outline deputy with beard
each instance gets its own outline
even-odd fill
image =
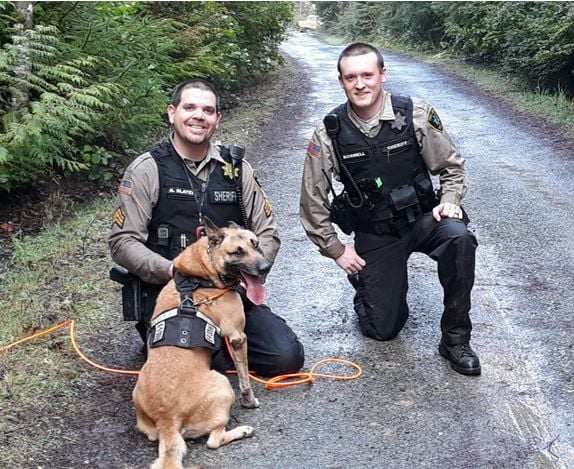
[[[117,206],[114,213],[109,243],[113,260],[141,280],[141,316],[136,326],[145,343],[149,322],[159,290],[173,277],[172,259],[201,235],[203,217],[207,217],[222,227],[231,221],[249,228],[257,235],[265,258],[273,264],[280,245],[275,218],[270,204],[255,177],[252,167],[244,159],[240,164],[231,156],[229,148],[215,146],[210,140],[221,120],[218,94],[212,84],[202,79],[192,79],[178,85],[166,112],[173,129],[171,136],[134,160],[127,169],[119,186]],[[244,297],[250,369],[264,376],[273,376],[297,371],[303,366],[304,358],[303,348],[295,334],[286,323],[265,305],[256,305]],[[213,367],[221,371],[228,369],[232,364],[223,349],[213,356]],[[241,181],[241,190],[237,190],[237,180]]]

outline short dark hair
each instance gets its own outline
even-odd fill
[[[344,57],[364,55],[373,52],[377,56],[378,64],[380,69],[384,68],[384,59],[382,54],[379,49],[369,44],[368,43],[354,43],[348,46],[343,50],[339,56],[337,64],[337,68],[340,76],[341,74],[341,61]]]
[[[171,104],[172,105],[177,108],[181,101],[183,91],[187,89],[193,88],[211,92],[215,95],[216,101],[216,112],[219,112],[220,104],[220,97],[216,87],[213,83],[206,79],[200,78],[192,78],[185,81],[176,86],[172,95]]]

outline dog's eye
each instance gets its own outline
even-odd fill
[[[232,253],[236,256],[239,257],[243,256],[244,252],[243,248],[239,247]]]
[[[251,240],[251,242],[254,248],[258,250],[259,244],[258,240]]]

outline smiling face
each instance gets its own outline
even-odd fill
[[[382,102],[382,84],[387,80],[387,72],[385,68],[381,68],[377,57],[375,53],[371,52],[362,55],[346,56],[341,58],[340,63],[340,71],[339,82],[352,106],[353,109],[358,116],[364,119],[372,118],[380,109]]]
[[[172,104],[168,105],[167,113],[174,130],[174,142],[177,148],[188,156],[193,157],[207,150],[210,138],[215,131],[221,119],[221,115],[217,110],[217,104],[216,97],[212,91],[193,87],[183,89],[181,96],[181,101],[176,107]]]

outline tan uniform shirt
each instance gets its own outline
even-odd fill
[[[302,224],[310,240],[319,247],[320,254],[335,259],[344,253],[344,245],[339,239],[329,217],[329,209],[330,203],[328,199],[329,185],[325,172],[330,179],[333,174],[339,181],[339,168],[334,154],[332,142],[326,131],[323,121],[314,132],[308,147],[304,167],[300,201],[300,216]],[[466,191],[464,167],[464,160],[445,130],[439,125],[440,129],[431,124],[431,116],[437,116],[430,104],[413,96],[413,123],[422,157],[431,174],[439,176],[442,192],[441,203],[449,202],[459,205]],[[382,108],[379,113],[367,122],[359,118],[352,110],[351,105],[347,104],[348,115],[351,120],[362,133],[371,138],[378,134],[383,121],[394,121],[395,117],[390,94],[384,91]]]
[[[109,240],[112,259],[119,264],[149,283],[164,284],[169,280],[168,271],[171,261],[152,251],[145,244],[148,238],[148,226],[159,197],[159,175],[157,165],[151,154],[148,152],[141,155],[130,164],[126,171],[118,193],[118,198]],[[243,195],[247,216],[251,215],[251,228],[258,237],[264,254],[267,260],[274,261],[280,246],[276,222],[269,202],[263,190],[255,178],[253,168],[245,159],[242,164],[243,172]],[[189,159],[184,159],[187,166],[194,175],[205,181],[213,169],[224,161],[215,145],[210,144],[206,157],[197,164]]]

